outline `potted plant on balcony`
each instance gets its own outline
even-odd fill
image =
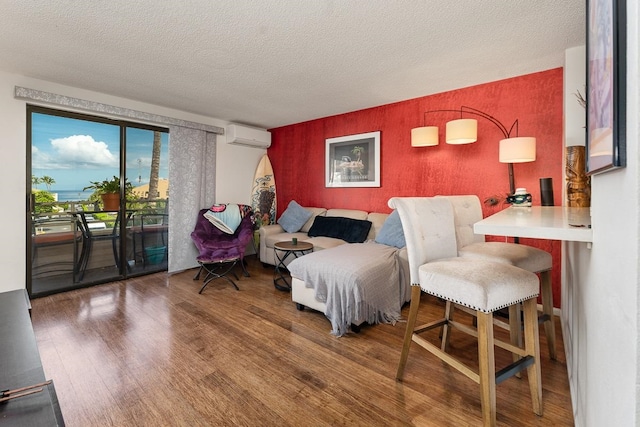
[[[120,194],[120,178],[114,175],[112,179],[106,179],[102,181],[90,181],[90,185],[84,188],[83,192],[89,189],[93,189],[95,194],[101,197],[105,211],[112,211],[119,210]],[[132,184],[126,181],[125,184],[125,194],[129,194],[133,189]]]

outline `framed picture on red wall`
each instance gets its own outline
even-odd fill
[[[325,174],[326,187],[380,187],[380,131],[366,133],[326,139]]]
[[[586,151],[586,172],[590,175],[626,166],[626,0],[587,0],[587,138]]]

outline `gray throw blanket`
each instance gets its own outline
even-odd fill
[[[337,247],[308,254],[292,261],[288,266],[292,276],[303,281],[307,287],[314,288],[316,299],[327,305],[326,315],[332,324],[332,335],[341,336],[348,332],[350,325],[355,321],[364,321],[370,324],[383,323],[394,323],[401,318],[401,306],[404,301],[404,285],[406,281],[397,248],[369,241],[364,243],[343,244]]]

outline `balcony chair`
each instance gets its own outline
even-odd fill
[[[79,218],[77,222],[79,230],[81,231],[83,238],[82,252],[80,258],[77,281],[82,281],[89,263],[91,254],[93,247],[96,242],[105,241],[111,242],[115,266],[120,270],[120,258],[118,252],[118,244],[120,236],[120,224],[121,216],[120,212],[117,213],[112,230],[102,233],[97,230],[93,230],[90,226],[87,220],[85,212],[78,212],[74,214]],[[128,222],[131,213],[127,211],[126,218]],[[130,268],[127,262],[127,268]]]
[[[414,342],[479,384],[483,423],[487,426],[496,425],[496,385],[526,368],[534,413],[542,416],[542,395],[536,298],[538,294],[538,279],[535,274],[506,263],[470,258],[458,257],[452,202],[443,197],[428,198],[391,198],[388,205],[398,211],[404,229],[408,254],[412,292],[409,314],[396,378],[402,381],[411,343]],[[493,338],[493,313],[504,307],[509,307],[520,303],[524,304],[524,348]],[[451,326],[476,337],[478,341],[478,369],[473,369],[448,352],[447,345]],[[422,291],[446,301],[444,318],[415,327]],[[496,373],[494,353],[494,346],[498,346],[521,357],[516,361]],[[474,310],[477,318],[477,328],[453,320],[453,311],[457,304]],[[432,329],[443,327],[441,346],[436,346],[420,334]]]
[[[55,261],[39,265],[34,270],[34,276],[61,271],[72,271],[75,276],[78,270],[78,266],[83,262],[84,250],[84,245],[82,248],[82,252],[79,256],[78,251],[83,239],[82,231],[76,229],[76,222],[74,218],[69,216],[65,217],[50,219],[32,219],[32,262],[34,265],[38,255],[38,250],[42,248],[69,245],[73,246],[73,261]]]
[[[507,263],[540,275],[540,291],[542,303],[542,314],[539,318],[539,322],[544,324],[550,358],[556,360],[556,347],[555,326],[553,314],[553,298],[551,281],[552,255],[546,251],[526,245],[506,242],[486,242],[484,235],[474,234],[473,225],[483,219],[481,204],[479,198],[474,195],[463,195],[461,196],[444,196],[453,204],[458,254],[464,258],[476,258]],[[520,342],[521,338],[519,336],[513,339]]]
[[[226,233],[215,226],[205,216],[209,209],[203,209],[199,212],[194,230],[190,235],[199,252],[197,259],[200,267],[193,280],[198,280],[203,269],[207,273],[199,293],[201,294],[208,284],[214,279],[223,278],[233,285],[237,291],[239,286],[227,275],[233,274],[235,279],[240,280],[233,270],[236,264],[240,263],[245,277],[250,277],[244,263],[244,257],[246,248],[253,238],[253,216],[251,211],[246,212],[237,228],[233,234]]]

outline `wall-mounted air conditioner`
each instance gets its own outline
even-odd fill
[[[229,144],[241,145],[260,148],[268,148],[271,144],[271,135],[268,131],[235,124],[229,124],[226,129],[226,139]]]

